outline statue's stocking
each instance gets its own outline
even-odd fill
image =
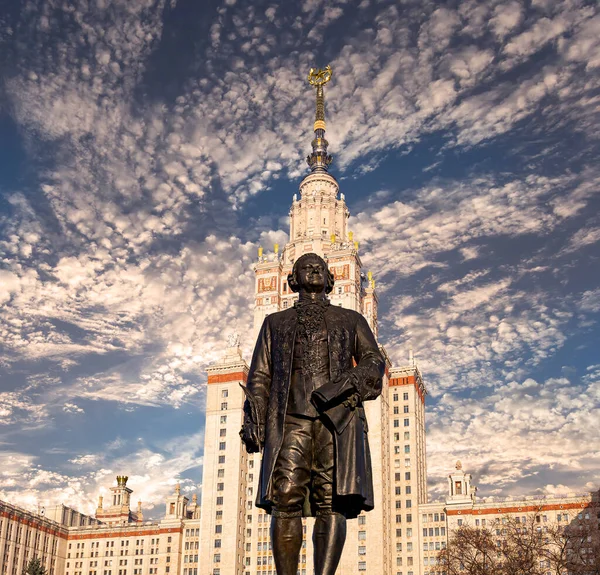
[[[277,575],[297,575],[299,555],[302,543],[302,522],[301,517],[279,517],[273,516],[271,522],[271,530],[272,550],[276,568]]]
[[[327,514],[318,514],[316,518],[313,533],[314,557],[315,575],[335,575],[336,570],[340,560],[346,537],[346,517],[340,514],[334,512]]]

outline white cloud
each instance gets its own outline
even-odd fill
[[[81,414],[85,413],[84,409],[80,408],[80,407],[73,403],[65,403],[63,407],[63,411],[66,413]]]
[[[99,495],[105,492],[113,484],[115,475],[124,474],[129,476],[128,485],[134,490],[133,501],[142,500],[145,518],[159,518],[163,512],[162,506],[166,496],[172,492],[175,481],[182,474],[203,464],[199,452],[203,439],[202,434],[194,434],[181,437],[174,437],[155,448],[133,446],[120,442],[121,449],[125,448],[124,454],[115,458],[111,453],[113,448],[108,445],[103,454],[88,454],[72,458],[68,462],[87,470],[95,467],[95,471],[78,474],[62,473],[41,467],[34,456],[18,453],[6,453],[0,475],[3,484],[0,490],[0,500],[8,501],[32,510],[37,510],[38,506],[48,507],[53,505],[66,504],[90,515],[95,513]],[[199,485],[188,479],[184,479],[187,492],[198,491]]]
[[[473,472],[480,487],[479,495],[508,494],[525,495],[520,481],[535,476],[540,494],[571,491],[584,491],[596,482],[596,471],[600,463],[594,439],[599,434],[600,384],[597,377],[581,383],[560,378],[551,379],[541,382],[529,379],[520,382],[511,381],[473,397],[457,397],[446,393],[429,415],[428,450],[428,465],[435,494],[440,496],[446,493],[445,476],[451,467],[448,453],[454,459],[461,459],[467,472]],[[568,478],[569,490],[547,484],[545,478],[552,472],[559,472]]]
[[[518,1],[513,1],[498,5],[494,8],[494,14],[489,23],[490,26],[496,35],[502,39],[508,34],[512,32],[521,22],[523,18],[523,7]]]

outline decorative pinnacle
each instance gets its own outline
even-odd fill
[[[311,68],[308,77],[309,84],[316,87],[316,112],[314,126],[315,137],[311,143],[313,151],[307,158],[307,162],[312,171],[326,172],[329,165],[333,158],[327,152],[328,143],[324,136],[326,126],[324,112],[324,91],[323,86],[331,80],[332,74],[332,68],[328,65],[323,69],[317,69]]]

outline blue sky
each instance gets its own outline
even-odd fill
[[[126,474],[148,517],[161,515],[163,499],[179,477],[186,494],[201,490],[205,367],[220,357],[228,334],[252,326],[253,265],[259,244],[268,250],[287,239],[289,205],[307,168],[303,160],[310,150],[314,97],[305,77],[310,66],[333,65],[334,77],[326,90],[327,136],[335,159],[330,171],[340,180],[366,268],[374,271],[380,298],[380,339],[396,364],[403,364],[412,345],[427,383],[428,462],[432,497],[440,496],[455,459],[461,459],[483,495],[556,494],[598,489],[600,420],[600,219],[599,214],[600,13],[595,2],[567,0],[428,2],[306,0],[302,2],[114,0],[27,0],[9,3],[0,16],[0,457],[0,498],[25,506],[66,502],[90,513],[116,474]],[[254,342],[247,335],[241,343],[248,358]]]

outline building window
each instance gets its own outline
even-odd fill
[[[221,406],[220,409],[222,410],[226,410],[228,409],[227,404],[228,406],[227,402],[223,402],[222,404],[221,402]]]
[[[404,413],[407,414],[409,413],[409,407],[408,405],[404,405]]]
[[[224,455],[220,455],[218,458],[218,463],[220,464],[224,464],[225,462],[225,457]]]
[[[224,472],[225,470],[221,468],[222,469],[218,469],[218,473],[217,474],[218,478],[223,478],[224,476]]]
[[[223,389],[221,394],[223,399],[228,397],[228,389]]]
[[[217,524],[216,526],[215,524],[215,533],[218,534],[222,533],[222,526],[221,524]]]
[[[409,397],[409,394],[408,393],[404,393],[403,395],[403,399],[404,401],[408,401]]]
[[[223,498],[224,497],[220,496],[218,497],[217,497],[216,501],[216,505],[223,505]]]
[[[405,479],[406,481],[410,481],[411,480],[411,476],[410,472],[405,472]]]
[[[358,570],[361,571],[366,571],[366,562],[364,561],[359,561],[358,564]]]
[[[226,424],[227,420],[227,415],[221,415],[220,418],[220,424]]]
[[[224,483],[220,482],[222,483],[217,483],[217,491],[223,491],[224,489]]]
[[[393,426],[395,428],[399,427],[399,421],[398,419],[394,419]]]
[[[404,440],[410,440],[410,432],[404,432]]]
[[[395,393],[393,395],[393,401],[398,401],[398,395],[399,394]]]
[[[220,442],[219,445],[219,450],[225,450],[226,448],[226,442]]]
[[[399,414],[399,408],[398,406],[394,406],[393,409],[393,414],[395,415]]]
[[[366,540],[366,531],[359,531],[358,534],[358,540],[362,541],[365,540]]]
[[[404,426],[407,427],[410,425],[410,420],[407,418],[405,418],[404,421]]]
[[[222,428],[221,430],[220,428],[220,437],[225,437],[226,435],[226,428]]]

